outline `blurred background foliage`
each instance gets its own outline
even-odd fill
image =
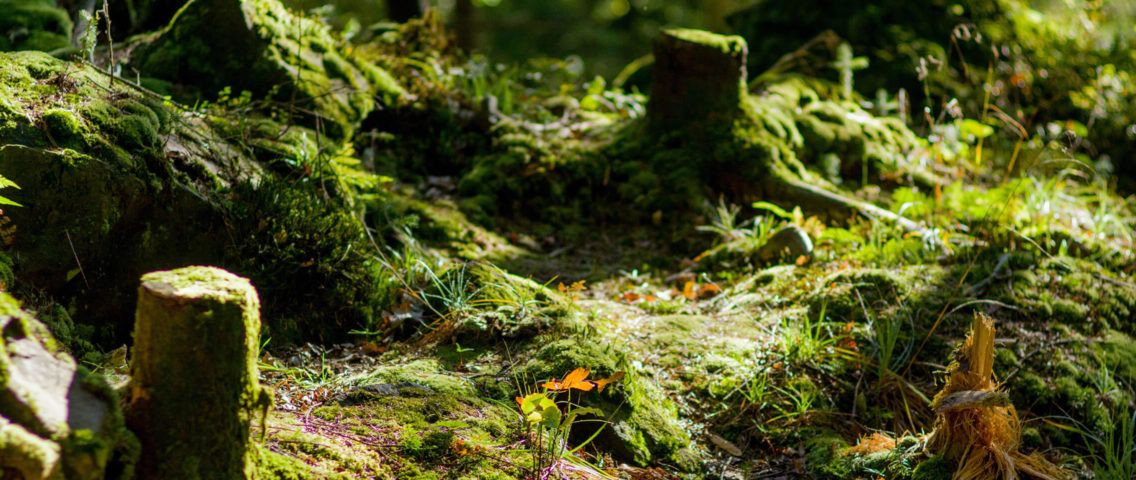
[[[750,76],[759,90],[762,72],[797,73],[840,81],[841,62],[837,61],[838,46],[847,41],[855,56],[854,87],[864,104],[878,114],[900,115],[918,132],[932,136],[943,125],[971,117],[993,128],[1007,150],[1055,143],[1102,174],[1120,173],[1119,188],[1132,193],[1136,162],[1129,160],[1136,152],[1136,84],[1132,81],[1136,66],[1136,1],[1114,0],[444,0],[289,0],[294,7],[325,19],[354,41],[365,42],[392,28],[392,15],[399,21],[415,9],[432,8],[443,17],[455,45],[466,51],[475,51],[484,64],[523,65],[555,57],[576,80],[589,81],[596,75],[606,78],[610,86],[644,90],[649,79],[651,44],[660,28],[674,25],[743,35],[750,44]]]

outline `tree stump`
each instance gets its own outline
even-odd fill
[[[254,477],[255,467],[249,436],[250,421],[259,411],[262,416],[272,401],[269,393],[258,385],[257,359],[260,324],[258,296],[248,280],[213,267],[189,267],[176,270],[150,273],[142,277],[136,314],[134,355],[131,364],[132,377],[128,403],[127,424],[138,435],[142,449],[137,471],[142,479],[177,478],[243,479]]]
[[[741,37],[720,35],[700,30],[682,29],[666,29],[654,44],[655,62],[648,113],[651,127],[663,131],[686,128],[696,122],[718,119],[731,119],[741,114],[746,91],[747,44]]]

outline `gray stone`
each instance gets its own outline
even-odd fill
[[[95,389],[96,382],[88,378],[71,357],[61,350],[44,325],[21,310],[15,300],[0,292],[0,419],[0,470],[7,469],[18,471],[26,478],[54,478],[58,475],[83,479],[101,479],[121,428],[121,419],[115,415],[117,406],[112,397]],[[81,445],[81,448],[68,449],[68,445]]]
[[[813,244],[808,234],[802,229],[795,225],[790,225],[780,229],[769,237],[768,241],[756,252],[757,259],[766,263],[786,259],[794,260],[802,256],[811,256],[813,249]]]

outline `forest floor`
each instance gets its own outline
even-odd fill
[[[852,47],[832,35],[819,37],[772,70],[747,77],[746,39],[678,28],[661,31],[656,60],[633,87],[585,77],[566,59],[505,66],[456,50],[434,14],[399,25],[382,24],[349,43],[316,17],[290,11],[277,0],[194,0],[164,28],[63,59],[31,50],[0,55],[0,305],[27,324],[40,343],[99,384],[107,379],[129,401],[128,356],[139,278],[148,271],[212,264],[251,280],[261,300],[260,376],[276,400],[254,429],[259,475],[266,480],[329,478],[605,478],[1036,479],[1079,478],[1129,480],[1136,471],[1136,339],[1136,198],[1119,193],[1110,158],[1089,156],[1087,126],[1060,116],[1026,129],[1017,95],[975,95],[1001,80],[969,78],[978,68],[962,66],[941,106],[927,94],[926,118],[897,113],[885,91],[868,100],[853,89]],[[127,471],[139,441],[117,421],[97,446],[108,471]],[[55,446],[89,438],[65,429],[25,436]],[[222,21],[229,41],[221,63],[210,41]],[[1120,120],[1111,145],[1131,141]],[[114,391],[102,387],[110,412],[118,413]],[[72,50],[67,30],[50,37]]]

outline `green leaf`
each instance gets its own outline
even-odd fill
[[[963,119],[957,122],[961,133],[967,136],[972,136],[979,139],[988,137],[994,133],[994,128],[981,122],[970,119]]]
[[[557,405],[549,399],[550,405],[545,405],[543,409],[540,413],[543,418],[543,424],[546,428],[553,429],[557,428],[560,424],[562,415]]]
[[[794,215],[782,208],[772,203],[763,201],[752,203],[752,207],[758,210],[762,210],[767,211],[777,216],[787,220],[793,220]]]

